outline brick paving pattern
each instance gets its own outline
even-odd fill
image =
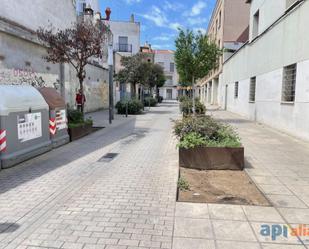
[[[300,224],[306,224],[309,228],[309,143],[293,137],[266,126],[249,121],[235,114],[219,110],[208,112],[214,117],[235,127],[240,135],[245,148],[246,164],[246,171],[259,188],[271,202],[272,207],[211,204],[177,203],[173,244],[173,249],[281,249],[300,249],[309,248],[309,236],[296,237],[292,236],[278,236],[276,240],[272,240],[270,236],[264,236],[260,235],[261,225],[289,225],[295,228]]]
[[[102,130],[76,142],[11,169],[0,171],[0,230],[0,248],[104,248],[108,249],[117,248],[121,249],[146,248],[171,248],[174,219],[175,199],[177,176],[177,158],[175,142],[171,133],[171,118],[177,116],[177,105],[170,103],[144,115],[129,119],[112,129]],[[106,152],[119,154],[112,160],[97,162]]]

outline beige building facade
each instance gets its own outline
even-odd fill
[[[220,82],[222,79],[222,66],[224,61],[226,60],[248,40],[249,31],[248,27],[249,23],[250,6],[243,0],[217,0],[207,31],[207,34],[211,40],[217,44],[219,48],[223,50],[223,54],[220,58],[217,68],[213,70],[204,78],[198,81],[196,93],[199,95],[202,102],[217,105],[219,102],[219,94],[218,94]]]

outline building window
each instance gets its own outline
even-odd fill
[[[216,33],[217,35],[218,25],[218,18],[216,21],[215,31],[216,29]]]
[[[253,34],[253,39],[259,35],[259,11],[257,11],[254,16],[253,19],[253,32],[252,36]]]
[[[170,63],[170,72],[174,72],[175,64],[174,63]]]
[[[239,93],[239,82],[235,82],[234,91],[234,98],[236,98],[237,100]]]
[[[252,77],[250,80],[250,84],[249,97],[249,101],[251,102],[255,102],[256,88],[256,77]]]
[[[219,15],[219,20],[218,29],[222,28],[221,27],[221,21],[222,15],[220,10]]]
[[[118,45],[118,51],[121,52],[131,52],[132,50],[131,51],[131,47],[128,43],[128,37],[126,36],[119,36],[118,39],[119,44]]]
[[[297,68],[297,64],[294,64],[284,67],[283,72],[283,76],[282,95],[282,101],[285,102],[294,102],[295,100],[296,79]]]

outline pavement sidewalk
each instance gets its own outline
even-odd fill
[[[99,248],[106,249],[163,248],[170,249],[172,244],[177,176],[177,158],[175,142],[171,133],[171,118],[176,117],[178,108],[176,103],[168,103],[152,109],[145,114],[134,117],[124,118],[118,115],[113,124],[88,136],[12,168],[0,172],[0,248]],[[105,116],[99,112],[91,115],[98,124],[106,124],[98,118]],[[113,157],[102,158],[108,154]]]
[[[176,212],[173,249],[202,249],[206,248],[229,249],[255,249],[259,248],[272,249],[288,249],[309,248],[309,236],[289,237],[279,236],[274,240],[269,236],[260,235],[261,225],[280,226],[287,224],[295,228],[302,224],[309,224],[309,143],[288,135],[264,125],[258,124],[245,119],[238,115],[217,109],[209,112],[214,118],[230,124],[236,128],[241,138],[245,148],[246,164],[246,171],[259,188],[271,202],[274,207],[209,204],[176,203]]]

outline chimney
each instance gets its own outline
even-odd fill
[[[87,16],[85,15],[89,16],[93,16],[94,12],[93,14],[93,10],[90,5],[89,3],[86,8],[84,10],[84,15]]]
[[[110,20],[111,10],[108,6],[105,11],[106,16],[105,20],[109,21]]]
[[[133,13],[132,15],[131,13],[130,22],[134,23],[135,22],[135,18]]]

